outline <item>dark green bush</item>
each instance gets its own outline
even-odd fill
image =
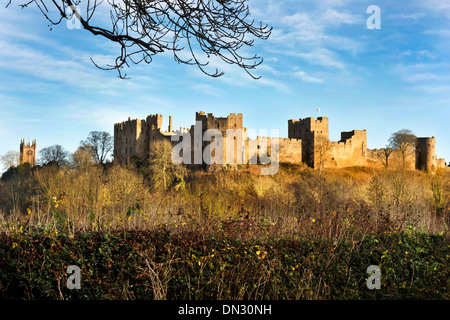
[[[0,236],[0,299],[211,299],[449,299],[449,240],[447,235],[430,235],[411,231],[401,232],[393,231],[383,234],[337,241],[295,237],[238,240],[216,235],[205,236],[194,232],[172,233],[163,228],[158,230],[115,233],[78,233],[73,236],[50,234],[43,229]],[[81,270],[81,290],[68,290],[66,283],[68,276],[66,270],[68,265],[78,265]],[[381,290],[369,290],[366,285],[368,276],[366,272],[368,265],[378,265],[381,269]]]

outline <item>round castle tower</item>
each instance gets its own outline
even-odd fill
[[[425,171],[430,172],[434,172],[436,167],[436,158],[435,141],[435,137],[426,137],[424,138],[417,138],[416,143],[416,169]]]

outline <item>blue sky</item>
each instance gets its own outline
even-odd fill
[[[211,78],[204,75],[196,67],[177,64],[170,53],[156,56],[151,64],[132,65],[126,71],[131,80],[118,79],[116,71],[100,71],[90,61],[91,56],[99,65],[111,63],[118,54],[119,47],[82,29],[69,29],[64,22],[50,31],[48,24],[36,7],[21,9],[16,5],[21,1],[15,0],[8,8],[0,7],[0,156],[10,150],[18,150],[21,138],[37,140],[38,150],[57,143],[73,153],[92,130],[104,130],[113,134],[113,124],[131,118],[144,118],[150,114],[164,114],[164,126],[168,126],[168,115],[174,116],[174,127],[189,127],[195,121],[195,111],[213,112],[216,116],[225,116],[231,113],[244,113],[244,126],[253,129],[278,129],[281,137],[287,137],[287,120],[318,116],[315,110],[321,108],[320,115],[330,117],[330,140],[340,140],[340,132],[356,129],[368,129],[368,148],[384,148],[391,133],[409,127],[417,136],[435,136],[437,141],[437,156],[450,160],[450,0],[369,1],[345,0],[249,0],[251,16],[274,27],[272,35],[267,41],[256,41],[254,47],[243,48],[243,53],[263,55],[264,62],[254,73],[262,78],[254,81],[243,70],[213,59],[210,64],[226,74],[221,78]],[[370,15],[365,11],[372,4],[381,8],[381,30],[369,30],[365,23]]]

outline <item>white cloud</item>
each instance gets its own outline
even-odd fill
[[[286,54],[300,58],[305,60],[312,64],[330,68],[342,69],[346,66],[342,62],[338,60],[335,53],[325,48],[318,48],[313,51],[307,52],[286,52]]]
[[[203,83],[197,83],[190,87],[194,90],[198,91],[202,94],[205,94],[217,97],[223,97],[223,92],[215,86]]]
[[[424,58],[435,59],[436,57],[436,55],[432,53],[428,50],[420,50],[414,51],[409,49],[402,53],[404,56],[415,57],[419,59]]]
[[[413,90],[417,90],[424,91],[430,93],[449,93],[450,91],[450,85],[425,85],[421,86],[416,86],[411,89]]]
[[[356,24],[363,24],[365,20],[361,15],[357,15],[351,14],[345,11],[338,11],[334,9],[328,9],[324,14],[322,17],[323,22],[324,22],[329,26],[337,26],[345,24],[355,25]]]
[[[450,29],[431,29],[424,31],[424,34],[433,35],[435,35],[446,38],[450,38]]]
[[[322,83],[324,82],[323,79],[320,79],[309,75],[305,72],[300,70],[292,73],[292,77],[293,76],[300,79],[305,82],[314,83]]]
[[[434,80],[443,81],[450,80],[450,76],[446,75],[440,75],[429,72],[425,73],[417,73],[405,76],[405,80],[410,81],[408,82],[427,81]]]

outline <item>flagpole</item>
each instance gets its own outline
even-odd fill
[[[318,113],[318,117],[320,117],[320,108],[317,108],[316,111]]]

